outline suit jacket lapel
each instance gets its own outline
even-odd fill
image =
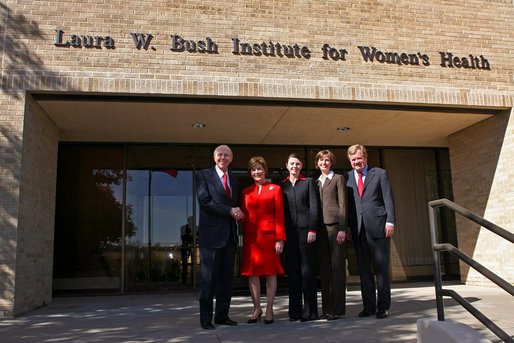
[[[363,190],[366,190],[368,184],[371,182],[375,175],[375,171],[374,168],[369,167],[368,170],[367,174],[366,172],[366,177],[364,182],[364,186]]]
[[[329,187],[327,186],[331,183],[331,179],[327,177],[325,180],[325,182],[323,186],[323,188]]]
[[[332,179],[326,178],[324,183],[323,186],[321,180],[317,180],[317,184],[319,189],[320,189],[321,195],[323,191],[329,184],[330,184],[331,180]]]
[[[218,174],[214,166],[212,169],[211,167],[211,175],[214,180],[217,180],[215,181],[214,181],[217,186],[218,190],[226,194],[224,186],[221,179]]]
[[[354,170],[352,169],[349,173],[348,175],[350,186],[351,187],[355,189],[357,189],[357,183],[356,185]]]
[[[353,190],[353,194],[356,206],[358,207],[356,208],[360,208],[361,204],[362,198],[359,196],[357,183],[355,179],[355,171],[352,169],[349,173],[349,185]],[[364,187],[366,186],[366,182],[365,181]]]

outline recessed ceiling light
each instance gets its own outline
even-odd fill
[[[202,123],[196,123],[192,124],[192,127],[195,128],[205,128],[206,126],[206,124]]]
[[[339,131],[346,131],[350,130],[350,127],[337,127],[336,130]]]

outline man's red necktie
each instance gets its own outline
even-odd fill
[[[358,190],[360,197],[362,197],[363,191],[363,182],[362,173],[359,173],[358,184]]]
[[[227,174],[224,173],[223,176],[224,187],[228,198],[230,201],[231,197],[230,188],[229,188],[227,180]]]

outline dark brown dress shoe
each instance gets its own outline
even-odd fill
[[[376,317],[380,319],[387,318],[389,315],[389,311],[387,310],[381,310],[379,309],[376,315]]]
[[[374,310],[365,309],[361,311],[358,316],[361,317],[368,317],[373,315],[376,314],[376,311]]]
[[[223,320],[215,320],[215,324],[224,325],[233,326],[237,325],[237,322],[230,319],[231,318],[227,318]]]
[[[201,327],[206,330],[213,330],[215,329],[214,325],[210,322],[201,322]]]

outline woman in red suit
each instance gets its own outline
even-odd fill
[[[277,286],[277,279],[276,275],[284,273],[280,263],[280,255],[283,250],[285,238],[283,202],[281,187],[266,181],[267,166],[263,157],[257,156],[250,159],[248,165],[251,176],[256,183],[242,191],[241,208],[244,214],[243,225],[243,253],[244,259],[241,274],[248,276],[250,291],[254,307],[254,311],[247,323],[256,323],[263,314],[260,303],[260,276],[266,276],[266,291],[267,297],[266,314],[264,324],[271,324],[273,320],[273,304]]]

